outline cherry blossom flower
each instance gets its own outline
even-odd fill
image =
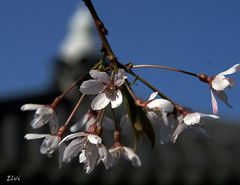
[[[141,162],[138,156],[137,155],[131,148],[120,145],[118,146],[116,146],[110,149],[109,150],[110,153],[113,159],[113,165],[116,165],[119,161],[121,157],[125,158],[127,160],[131,161],[132,165],[135,167],[139,167],[141,166]]]
[[[78,154],[79,156],[79,162],[85,164],[84,167],[86,174],[90,174],[94,169],[97,164],[101,161],[104,163],[106,169],[110,168],[112,165],[112,158],[110,154],[106,148],[102,143],[102,139],[98,136],[93,134],[89,134],[84,132],[81,132],[77,133],[71,134],[67,136],[61,141],[59,145],[66,141],[72,140],[67,146],[64,151],[63,154],[63,162],[70,162],[72,158],[77,156]]]
[[[179,121],[179,124],[172,135],[171,141],[175,143],[178,136],[186,129],[191,128],[196,129],[194,130],[205,135],[207,135],[207,134],[206,130],[202,127],[203,123],[203,118],[208,117],[215,118],[213,119],[218,119],[219,117],[215,115],[209,114],[205,114],[197,112],[193,112],[195,113],[186,113],[185,115],[181,115],[178,117]]]
[[[35,110],[35,112],[33,120],[32,119],[31,124],[32,128],[36,129],[41,127],[48,123],[49,123],[50,129],[51,132],[53,133],[57,132],[58,126],[58,122],[57,117],[55,112],[50,106],[37,104],[26,104],[21,107],[22,112],[23,111],[30,111]]]
[[[39,139],[44,138],[44,139],[40,147],[40,150],[41,154],[45,154],[49,156],[50,157],[55,150],[58,149],[58,144],[59,146],[60,139],[57,135],[43,134],[39,134],[29,133],[31,134],[26,134],[24,137],[25,139],[30,140],[35,139]]]
[[[237,64],[232,67],[231,68],[212,77],[210,83],[211,90],[211,94],[213,113],[216,114],[218,113],[218,105],[215,96],[216,96],[222,101],[229,107],[233,107],[228,103],[228,98],[225,92],[223,91],[227,88],[230,88],[234,86],[235,82],[235,80],[230,78],[226,78],[225,75],[229,75],[237,72],[240,71],[240,64]]]
[[[170,114],[173,113],[174,109],[174,105],[169,101],[165,99],[154,99],[158,94],[158,92],[155,92],[151,94],[148,100],[150,101],[147,105],[147,113],[150,120],[157,128],[159,131],[159,136],[161,145],[162,144],[169,142],[171,136],[176,123],[175,122],[173,117],[174,116]]]
[[[115,75],[113,81],[111,78],[106,72],[101,72],[97,70],[91,70],[89,73],[90,75],[93,79],[88,80],[83,82],[81,86],[80,85],[80,90],[83,94],[92,95],[97,95],[93,100],[91,104],[92,109],[95,110],[100,110],[104,108],[111,102],[111,106],[112,108],[116,108],[120,106],[122,102],[122,94],[119,88],[123,85],[127,76],[125,76],[125,72],[123,69],[119,69],[117,73]]]

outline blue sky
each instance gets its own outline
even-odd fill
[[[240,63],[240,0],[171,0],[167,1],[159,0],[151,1],[121,0],[110,1],[106,0],[93,0],[96,8],[109,31],[109,40],[119,60],[125,63],[132,62],[136,64],[155,64],[166,65],[199,73],[216,74],[230,67],[236,63]],[[23,1],[7,1],[1,2],[0,11],[1,32],[0,37],[0,58],[1,62],[0,73],[0,99],[4,99],[28,94],[38,91],[42,91],[50,81],[53,63],[51,59],[57,55],[59,46],[66,34],[67,29],[66,24],[78,5],[83,4],[80,0],[62,1],[57,0],[45,1],[37,1],[25,0]],[[177,102],[199,111],[211,113],[210,96],[208,86],[189,76],[156,69],[134,70],[147,79]],[[234,109],[229,109],[219,102],[220,114],[226,117],[239,119],[240,107],[240,85],[239,84],[231,90],[227,92]],[[135,88],[140,96],[147,97],[143,92],[141,84]],[[240,73],[233,75],[236,80],[240,82]]]

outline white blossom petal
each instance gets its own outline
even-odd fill
[[[212,88],[217,91],[222,91],[226,89],[228,86],[229,88],[230,83],[229,82],[225,77],[226,76],[220,75],[218,75],[212,80],[211,84]]]
[[[220,75],[229,75],[237,72],[240,71],[240,64],[235,64],[234,66],[229,69],[225,71],[220,73]]]
[[[100,144],[102,141],[102,140],[99,136],[90,134],[88,134],[87,138],[89,142],[96,145],[96,144]]]
[[[214,114],[218,114],[218,104],[216,99],[214,95],[212,89],[211,91],[211,95],[212,109]]]
[[[200,123],[201,116],[200,113],[196,113],[198,112],[194,113],[188,114],[183,118],[183,122],[187,125],[194,125]]]
[[[155,111],[159,111],[167,113],[170,113],[174,111],[174,107],[172,103],[169,101],[165,99],[156,99],[147,104],[147,107]]]
[[[158,92],[155,92],[151,93],[151,94],[148,99],[149,100],[153,100],[155,97],[156,99],[156,97],[158,94]]]
[[[73,139],[65,149],[63,155],[63,161],[66,162],[70,162],[73,157],[75,157],[83,150],[85,141],[82,137],[81,139],[79,138],[75,139]]]
[[[91,77],[101,82],[104,82],[105,84],[110,83],[108,82],[112,80],[111,79],[109,75],[105,72],[101,72],[97,70],[91,70],[89,73]]]
[[[116,108],[120,106],[123,100],[122,94],[120,90],[115,91],[114,93],[111,97],[111,106],[112,108]]]
[[[198,113],[202,116],[200,117],[210,117],[214,119],[219,119],[220,117],[212,114],[208,114]]]
[[[103,90],[105,86],[101,81],[91,79],[86,81],[85,81],[81,84],[80,89],[79,89],[81,93],[90,95],[94,95],[100,93],[102,90],[103,92]]]
[[[229,104],[227,95],[226,94],[224,91],[218,91],[212,90],[214,94],[215,95],[222,101],[230,108],[231,108],[233,107]]]
[[[184,123],[180,123],[177,127],[172,135],[171,140],[174,144],[175,143],[178,137],[187,127],[188,126]]]
[[[41,115],[51,115],[55,112],[54,111],[51,107],[47,106],[41,106],[43,107],[39,107],[36,111],[35,113]]]
[[[97,95],[93,100],[91,104],[92,111],[93,110],[100,110],[104,108],[110,103],[110,99],[106,96],[106,93],[101,93]]]
[[[99,160],[101,160],[104,164],[105,168],[108,169],[111,167],[112,167],[113,160],[111,155],[104,145],[100,144],[100,146],[98,148],[99,152],[98,150],[99,154]]]
[[[63,139],[62,140],[59,144],[60,146],[63,142],[68,141],[74,138],[79,137],[84,137],[88,135],[84,132],[77,132],[79,133],[74,133],[67,136]]]
[[[52,156],[51,155],[58,147],[59,141],[59,137],[55,135],[50,135],[46,136],[42,143],[40,147],[40,150],[41,154],[47,154],[48,156]]]
[[[23,111],[27,111],[36,110],[39,108],[43,107],[46,105],[34,104],[23,104],[25,105],[21,106],[21,110]]]
[[[85,152],[85,150],[82,150],[82,152],[79,156],[79,163],[85,163],[86,159]]]
[[[123,69],[119,69],[117,73],[114,77],[114,85],[118,86],[119,87],[126,81],[124,80],[128,77],[125,75],[125,71]]]
[[[26,134],[24,137],[25,139],[30,140],[34,139],[45,138],[47,136],[49,136],[49,134],[39,134],[29,133],[31,134]]]
[[[127,147],[123,147],[124,150],[123,157],[131,161],[133,166],[135,167],[139,167],[141,166],[141,162],[139,158],[136,154],[132,149]]]
[[[51,118],[51,115],[47,115],[35,114],[33,119],[30,124],[31,124],[32,128],[35,129],[39,128],[43,126],[48,123]]]

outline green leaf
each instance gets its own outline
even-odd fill
[[[125,89],[124,87],[123,91],[126,104],[127,113],[132,124],[133,129],[135,134],[136,140],[137,141],[141,140],[143,136],[144,132],[147,135],[152,145],[153,148],[155,144],[155,135],[154,130],[149,120],[145,111],[140,107],[136,105],[134,100],[131,96],[126,87]]]

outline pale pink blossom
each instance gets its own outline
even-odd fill
[[[169,142],[171,136],[176,123],[175,122],[172,114],[174,111],[174,105],[169,101],[165,99],[155,99],[155,98],[158,94],[158,92],[155,92],[151,94],[148,100],[149,100],[149,103],[147,105],[147,112],[149,119],[154,126],[155,126],[159,133],[160,143],[163,144]]]
[[[121,157],[125,158],[127,160],[131,161],[132,165],[135,167],[140,167],[141,165],[141,161],[140,159],[135,152],[131,148],[123,146],[116,146],[110,149],[109,150],[110,153],[113,159],[113,165],[116,165],[119,161]]]
[[[48,123],[49,123],[51,133],[56,133],[58,129],[58,122],[57,117],[55,112],[50,106],[38,104],[26,104],[21,107],[22,112],[23,111],[35,111],[34,117],[31,123],[32,128],[36,129],[41,127]]]
[[[192,128],[190,129],[194,129],[194,131],[201,133],[205,135],[207,135],[207,134],[206,130],[202,127],[204,122],[203,119],[204,118],[209,117],[214,119],[218,119],[219,117],[215,115],[209,114],[205,114],[197,112],[193,112],[195,113],[187,113],[184,115],[179,115],[178,119],[179,123],[173,134],[171,138],[172,142],[176,142],[176,140],[181,133],[187,129]]]
[[[64,142],[71,140],[72,140],[66,147],[64,151],[62,157],[63,155],[62,161],[65,162],[69,162],[71,161],[73,157],[75,157],[79,155],[79,161],[80,163],[84,163],[84,168],[86,172],[86,174],[90,174],[94,169],[97,164],[101,161],[104,163],[106,169],[110,168],[112,165],[112,158],[110,154],[106,148],[102,143],[102,139],[98,136],[93,134],[89,134],[84,132],[81,132],[77,133],[71,134],[67,136],[61,141],[59,145],[60,145]]]
[[[123,69],[119,69],[117,73],[115,75],[113,79],[105,72],[101,72],[97,70],[91,70],[89,73],[90,75],[93,79],[88,80],[83,82],[80,87],[80,91],[84,94],[91,95],[97,95],[93,100],[91,104],[92,109],[95,110],[100,110],[104,108],[111,102],[111,106],[112,108],[116,108],[120,106],[122,102],[122,94],[120,88],[123,84],[124,83],[127,76],[125,76],[125,72]]]
[[[57,135],[43,134],[39,134],[29,133],[31,134],[26,134],[24,138],[28,140],[39,139],[45,138],[44,139],[40,147],[40,150],[41,154],[46,154],[50,157],[55,150],[58,149],[58,144],[59,146],[60,139]]]
[[[218,106],[217,101],[215,97],[216,96],[222,101],[229,107],[233,107],[228,103],[228,98],[225,92],[223,91],[227,88],[230,88],[234,86],[235,85],[235,81],[234,79],[225,77],[225,75],[229,75],[237,72],[240,71],[240,64],[237,64],[235,65],[229,69],[216,75],[213,77],[212,78],[211,83],[210,81],[211,93],[212,105],[213,113],[216,114],[218,113]]]

